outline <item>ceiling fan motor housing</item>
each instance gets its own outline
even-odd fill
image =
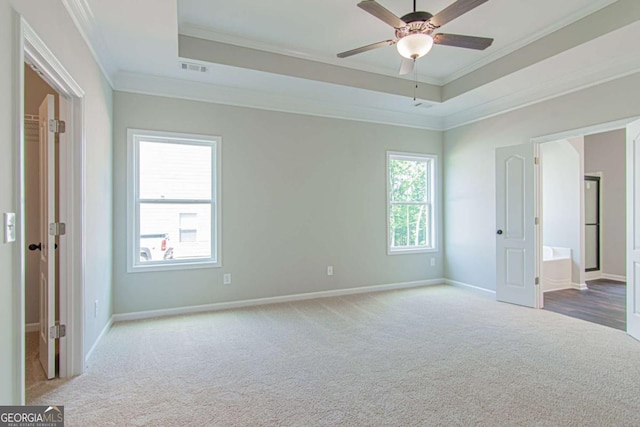
[[[435,30],[436,28],[428,22],[433,15],[427,12],[418,11],[409,13],[403,16],[401,19],[406,25],[396,29],[395,34],[398,39],[401,39],[411,34],[429,34]]]
[[[431,19],[433,16],[431,13],[422,11],[415,11],[405,15],[400,18],[405,23],[409,24],[413,22],[420,21],[425,22]]]

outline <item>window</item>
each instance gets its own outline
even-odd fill
[[[217,137],[128,129],[128,236],[128,272],[192,268],[215,267],[220,265],[219,253],[220,245],[220,207],[218,201],[220,185],[220,149],[221,139]]]
[[[394,152],[387,152],[387,178],[388,192],[387,196],[388,254],[424,252],[435,251],[435,245],[434,226],[435,222],[434,203],[436,157],[432,155],[414,154]]]

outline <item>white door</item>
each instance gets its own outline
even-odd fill
[[[49,225],[55,222],[55,133],[50,130],[50,121],[54,119],[54,95],[47,95],[39,109],[39,138],[40,172],[40,240],[41,245],[40,262],[40,335],[39,351],[40,360],[48,379],[55,378],[55,339],[51,338],[51,331],[55,326],[55,237],[49,231]]]
[[[537,144],[530,144],[498,148],[496,152],[496,257],[497,262],[496,285],[497,300],[536,308],[536,249],[535,200],[535,159]]]
[[[635,338],[640,340],[640,120],[627,125],[627,244],[627,332]]]

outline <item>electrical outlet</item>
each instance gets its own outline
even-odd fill
[[[436,265],[436,261],[435,257],[431,257],[430,259],[430,263],[431,267],[435,267]]]
[[[333,276],[333,266],[328,266],[327,269],[327,275],[329,276]]]
[[[231,284],[232,280],[232,278],[231,273],[227,273],[223,274],[223,284],[227,285]]]
[[[98,300],[95,300],[94,305],[94,318],[97,318],[98,312]]]

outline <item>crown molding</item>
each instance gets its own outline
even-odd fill
[[[617,60],[602,63],[600,67],[583,70],[579,72],[568,72],[564,76],[555,78],[538,85],[530,86],[525,89],[511,93],[507,96],[479,105],[467,110],[447,116],[444,120],[443,130],[449,130],[510,112],[599,85],[634,74],[640,73],[640,66],[637,59],[624,57]]]
[[[107,48],[97,26],[87,0],[62,0],[64,5],[110,85],[115,90],[259,109],[409,127],[439,131],[445,131],[500,115],[626,76],[640,72],[638,61],[631,56],[603,62],[598,66],[567,74],[539,84],[530,86],[465,110],[438,117],[437,109],[430,111],[416,109],[416,113],[338,102],[301,98],[274,92],[229,87],[171,77],[163,77],[116,71]],[[231,48],[260,50],[269,54],[280,55],[358,70],[365,70],[383,76],[398,77],[387,69],[374,70],[370,67],[347,66],[335,58],[316,53],[302,52],[215,32],[187,24],[180,27],[180,35],[226,44]],[[586,17],[614,3],[619,0],[596,0],[591,5],[536,34],[494,52],[486,58],[458,71],[444,80],[420,81],[436,85],[451,82],[554,32]]]
[[[354,105],[339,104],[320,100],[309,99],[283,95],[276,92],[258,91],[251,89],[235,88],[168,77],[155,76],[125,72],[118,72],[115,79],[115,90],[126,92],[160,96],[204,102],[290,113],[391,125],[439,131],[443,129],[443,122],[441,118],[426,115]]]
[[[579,72],[568,72],[564,76],[514,92],[502,97],[444,117],[436,116],[426,110],[421,114],[344,104],[284,95],[272,92],[229,87],[181,79],[123,72],[116,74],[115,89],[119,91],[174,98],[290,113],[392,125],[438,131],[446,131],[504,114],[634,74],[640,73],[640,67],[636,58],[622,57],[617,60],[603,63],[597,68],[589,68]]]
[[[521,39],[499,49],[479,60],[458,70],[441,80],[441,85],[446,85],[491,63],[524,47],[558,30],[582,19],[614,3],[619,0],[597,0],[588,6],[573,14],[572,14],[548,27],[525,38]]]
[[[398,71],[400,65],[400,56],[397,64],[398,68],[395,69],[384,67],[365,65],[357,61],[347,61],[318,52],[301,51],[291,48],[284,47],[214,31],[204,27],[189,23],[185,23],[180,26],[178,34],[183,35],[241,47],[247,48],[319,62],[388,76],[398,78],[410,79],[399,76]],[[439,86],[443,86],[444,80],[423,75],[418,75],[418,82]]]
[[[111,56],[101,35],[97,28],[94,16],[89,5],[86,0],[61,0],[64,6],[81,35],[104,76],[112,88],[114,88],[114,81],[113,77],[115,74],[116,68],[111,60]]]

